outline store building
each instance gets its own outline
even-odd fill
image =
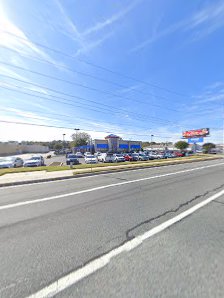
[[[79,147],[81,148],[75,148],[75,151],[79,151],[83,152],[92,150],[96,152],[124,152],[137,151],[141,150],[142,146],[142,142],[140,141],[136,141],[124,140],[118,136],[113,134],[111,134],[107,136],[106,135],[105,139],[96,139],[92,140],[92,143],[90,147],[90,145],[84,146]]]
[[[106,136],[104,140],[98,139],[93,140],[93,144],[95,151],[104,152],[121,152],[138,151],[140,150],[142,145],[141,142],[142,141],[136,141],[124,140],[118,136],[113,134],[109,134],[111,135]]]

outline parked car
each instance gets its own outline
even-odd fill
[[[77,155],[72,154],[68,154],[66,160],[66,164],[68,165],[73,164],[71,165],[79,164],[79,159],[78,161]]]
[[[139,154],[139,160],[144,161],[145,161],[149,160],[148,156],[146,154],[140,153]]]
[[[99,156],[101,155],[101,152],[95,152],[95,154],[94,155],[98,157]]]
[[[99,161],[106,163],[115,162],[115,158],[113,153],[103,153],[98,157]]]
[[[98,163],[98,160],[96,156],[87,154],[85,157],[85,163],[88,164],[94,164]]]
[[[4,158],[0,158],[0,168],[11,168],[22,167],[23,165],[23,160],[21,158],[17,157],[6,157]]]
[[[167,152],[165,154],[164,152],[164,157],[165,159],[169,158],[173,158],[176,157],[173,153]]]
[[[83,154],[80,152],[76,152],[75,156],[78,158],[83,158]]]
[[[29,159],[24,162],[23,166],[26,167],[44,166],[45,165],[43,156],[39,155],[35,155],[33,156]]]
[[[185,155],[181,152],[175,151],[177,152],[174,152],[175,157],[183,157]]]
[[[124,156],[122,155],[124,154],[114,154],[114,162],[124,162],[125,160]]]
[[[123,155],[125,159],[125,161],[132,161],[133,160],[133,156],[132,158],[131,154],[125,154]]]
[[[92,155],[91,152],[85,152],[84,154],[84,158],[85,157],[89,155]]]
[[[137,153],[133,153],[131,154],[132,158],[133,161],[138,161],[139,159],[139,154]]]

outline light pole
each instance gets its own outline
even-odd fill
[[[152,149],[152,143],[154,135],[152,133],[151,135],[151,151]]]
[[[63,133],[63,152],[65,148],[65,135],[67,134]]]
[[[77,137],[78,131],[81,129],[78,128],[73,129],[76,131],[75,141],[77,142]]]

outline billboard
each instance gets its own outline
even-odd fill
[[[182,134],[183,138],[192,138],[205,137],[209,135],[209,128],[203,128],[201,129],[194,130],[184,131]]]

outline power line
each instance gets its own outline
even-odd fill
[[[22,57],[32,59],[30,60],[38,61],[51,65],[57,68],[62,68],[66,70],[66,71],[70,71],[71,73],[75,73],[84,76],[89,77],[96,80],[111,84],[120,88],[126,89],[130,89],[129,86],[128,86],[111,81],[91,74],[74,70],[67,66],[63,65],[48,61],[49,60],[38,58],[40,57],[35,57],[25,54],[27,55],[22,54],[22,53],[17,51],[17,50],[12,49],[5,46],[1,46],[1,48],[7,49],[7,50],[15,53]],[[131,89],[130,91],[145,95],[149,95],[154,97],[158,97],[158,96],[152,93],[147,92],[143,92],[142,90]],[[167,97],[160,96],[159,98],[162,99],[169,100]],[[176,102],[179,103],[179,101],[172,98],[172,102]]]
[[[70,97],[93,103],[99,105],[99,103],[95,101],[91,100],[78,96],[76,96],[72,94],[68,94],[51,88],[37,84],[25,81],[11,76],[0,74],[1,76],[17,81],[27,84],[44,89],[55,93],[64,95]],[[175,123],[175,122],[157,117],[150,117],[146,115],[134,112],[131,111],[118,108],[115,108],[112,106],[100,103],[100,106],[104,106],[110,109],[112,109],[120,111],[124,113],[128,113],[134,115],[136,115],[140,117],[145,117],[150,118],[157,119],[164,122],[165,123]],[[36,92],[35,90],[34,92]]]
[[[41,112],[33,110],[31,111],[24,111],[22,112],[33,113],[35,112],[41,115],[54,116],[56,116],[70,118],[74,119],[74,116],[63,114],[51,113]],[[95,121],[94,119],[79,117],[75,116],[75,119],[85,120],[94,122]],[[107,121],[107,124],[114,125],[118,125],[118,123],[110,122]],[[11,111],[6,108],[4,108],[0,109],[10,113],[10,112],[14,112],[12,111]],[[126,124],[125,122],[124,126],[134,127],[133,126],[133,124]],[[144,129],[148,129],[148,127],[144,127],[138,126],[138,128]],[[97,123],[100,124],[106,124],[104,123]],[[35,119],[39,119],[41,118],[37,118]],[[12,109],[14,108],[13,106]],[[51,119],[54,120],[56,119]],[[65,120],[60,120],[63,121]],[[11,108],[10,106],[9,108]]]
[[[150,104],[143,101],[137,99],[133,99],[128,97],[116,94],[106,90],[102,90],[92,87],[85,85],[72,81],[67,80],[53,76],[39,72],[22,67],[18,66],[8,63],[1,61],[0,60],[0,64],[6,65],[11,67],[15,68],[31,73],[44,77],[49,78],[53,80],[55,80],[66,83],[71,85],[75,85],[80,87],[83,88],[94,91],[120,98],[141,103],[144,104]],[[176,112],[180,112],[178,110],[166,107],[165,109],[168,110]],[[161,105],[150,103],[151,106],[160,107],[164,107]],[[164,99],[164,97],[159,96],[156,95],[153,97],[162,98]]]
[[[85,59],[78,58],[68,54],[61,51],[47,46],[35,41],[32,41],[32,43],[38,46],[46,49],[58,54],[60,54],[71,59],[77,60],[81,62],[91,66],[114,74],[128,79],[146,85],[157,88],[158,89],[163,90],[170,93],[180,96],[184,96],[185,98],[185,95],[175,91],[169,89],[164,87],[162,87],[156,84],[147,82],[143,80],[129,76],[102,66],[95,64],[89,61],[83,60]],[[26,39],[22,37],[12,33],[5,30],[0,29],[2,32],[13,36],[18,39],[20,39],[26,41]]]
[[[69,129],[74,130],[74,128],[62,126],[49,125],[43,124],[32,123],[22,122],[14,121],[0,120],[1,123],[15,124],[20,125],[24,125],[37,126],[44,127],[65,129]],[[109,131],[101,131],[85,129],[80,128],[80,130],[92,132],[109,133],[113,133],[115,132]],[[147,134],[137,134],[133,133],[133,134],[122,132],[118,132],[121,134],[123,134],[135,136],[150,136]],[[168,137],[162,137],[165,138],[170,138]],[[156,136],[159,137],[161,136]],[[71,124],[72,126],[72,123]]]

